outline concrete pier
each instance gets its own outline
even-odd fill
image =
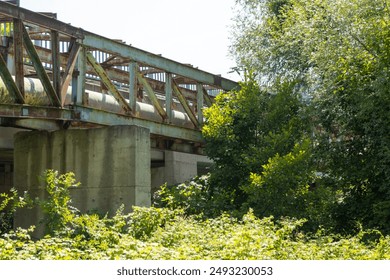
[[[20,132],[15,135],[14,152],[14,170],[16,175],[14,179],[14,185],[21,192],[27,190],[32,197],[45,197],[44,183],[39,177],[48,169],[55,169],[61,173],[74,172],[77,180],[81,185],[72,191],[72,205],[84,212],[89,211],[112,214],[124,203],[126,211],[130,211],[132,205],[145,206],[150,206],[151,202],[150,145],[150,135],[148,129],[132,126],[113,126],[104,128],[72,130],[64,130],[52,132],[42,131]],[[42,214],[35,210],[27,210],[30,214],[20,211],[15,218],[15,225],[25,228],[32,224],[37,224]],[[41,235],[43,229],[39,229],[37,235]]]

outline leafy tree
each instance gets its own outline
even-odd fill
[[[311,154],[308,123],[305,117],[305,105],[294,92],[295,83],[283,83],[275,87],[277,93],[262,90],[250,76],[247,82],[242,83],[239,91],[220,94],[216,99],[216,103],[204,112],[207,120],[203,129],[203,134],[206,140],[206,153],[215,161],[215,167],[211,174],[210,183],[211,192],[219,194],[223,190],[232,200],[228,205],[233,206],[246,212],[249,207],[253,208],[256,214],[263,216],[275,215],[276,217],[294,215],[299,200],[300,204],[304,203],[304,196],[297,198],[296,193],[301,192],[307,194],[306,190],[312,179]],[[296,156],[301,153],[305,156],[303,160],[296,160]],[[276,171],[273,177],[267,175],[274,167]],[[282,173],[288,169],[288,173]],[[233,210],[228,208],[222,210]]]
[[[258,73],[260,84],[272,88],[277,81],[299,81],[299,85],[294,89],[303,96],[309,96],[313,110],[313,125],[316,138],[316,160],[323,175],[322,183],[340,189],[339,202],[332,215],[338,223],[339,229],[349,229],[359,222],[368,227],[376,227],[390,233],[390,130],[390,95],[389,91],[390,33],[390,1],[384,0],[237,0],[242,9],[237,13],[232,50],[240,65]]]

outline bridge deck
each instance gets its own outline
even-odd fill
[[[203,121],[202,108],[211,105],[213,97],[221,91],[228,91],[238,87],[237,83],[224,78],[133,47],[117,40],[112,40],[56,20],[55,14],[36,13],[6,2],[0,2],[0,126],[8,126],[52,130],[73,127],[87,127],[97,125],[136,125],[148,128],[153,135],[198,143],[202,142],[200,130]]]

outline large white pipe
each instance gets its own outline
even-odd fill
[[[87,98],[88,102],[87,106],[94,108],[116,113],[118,113],[122,111],[121,107],[114,97],[110,95],[88,90],[86,90]],[[157,122],[161,122],[161,118],[154,106],[147,103],[136,101],[136,107],[137,117]],[[24,78],[24,84],[25,92],[37,99],[46,98],[45,91],[41,82],[39,79],[31,78]],[[193,128],[193,125],[190,119],[186,113],[176,110],[172,110],[172,124],[182,127]],[[65,99],[65,105],[71,104],[72,87],[69,87]],[[0,78],[0,90],[7,93],[7,90],[2,80]],[[125,99],[128,103],[129,100]]]

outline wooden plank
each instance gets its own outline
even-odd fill
[[[92,66],[96,73],[101,79],[102,83],[106,86],[108,90],[113,96],[117,101],[122,108],[127,114],[131,114],[132,110],[129,105],[125,99],[120,93],[116,87],[111,81],[107,74],[101,65],[96,61],[91,52],[87,52],[86,56],[88,63]]]
[[[173,89],[176,95],[176,96],[182,105],[185,111],[193,124],[194,124],[195,128],[199,128],[199,123],[194,113],[189,106],[187,101],[181,92],[179,88],[173,80]]]
[[[44,68],[37,52],[33,44],[25,27],[23,25],[23,41],[27,52],[30,58],[38,76],[52,105],[57,107],[61,107],[61,103],[59,98],[53,86],[50,81],[49,77]]]
[[[163,120],[165,120],[167,119],[167,115],[165,111],[161,105],[160,104],[152,88],[145,78],[144,78],[142,74],[138,73],[137,74],[138,79],[143,86],[147,93],[149,98]]]

